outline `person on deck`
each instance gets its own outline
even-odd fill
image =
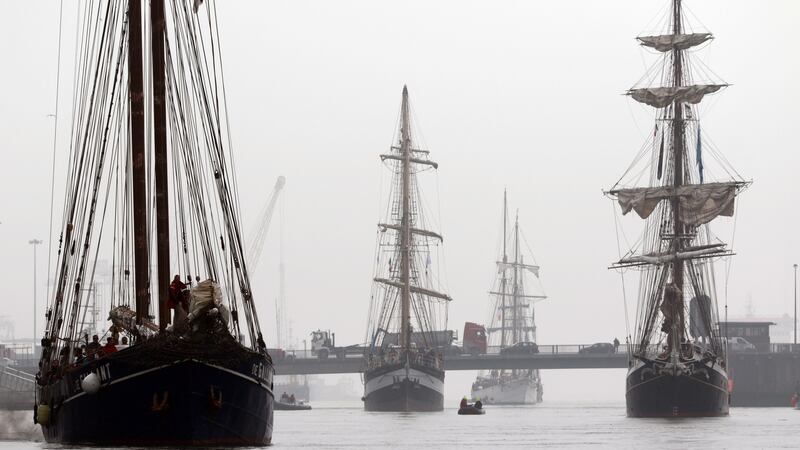
[[[466,395],[465,397],[463,397],[461,401],[459,406],[460,408],[464,408],[468,406],[468,403]]]
[[[117,350],[115,341],[113,337],[109,337],[108,336],[106,345],[103,346],[102,351],[103,355],[108,355],[116,352]]]
[[[180,280],[180,275],[176,274],[173,279],[169,287],[169,307],[174,310],[179,304],[186,310],[188,310],[188,304],[186,304],[184,292],[187,286]]]
[[[613,341],[614,351],[614,353],[616,353],[618,352],[619,344],[620,346],[620,341],[615,337]]]
[[[92,335],[92,341],[86,345],[86,355],[89,360],[95,359],[96,354],[100,351],[102,347],[99,341],[99,335]]]

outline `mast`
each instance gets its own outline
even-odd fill
[[[677,99],[673,103],[673,162],[674,174],[673,185],[677,188],[683,185],[683,179],[684,127],[682,102]],[[677,290],[677,295],[675,308],[679,313],[673,322],[670,343],[673,350],[679,349],[684,328],[683,267],[683,261],[676,257],[673,263],[673,282]],[[679,199],[676,195],[672,200],[673,224],[673,234],[671,246],[671,250],[676,253],[682,249],[685,229],[681,220]],[[678,87],[682,86],[682,51],[677,48],[672,49],[673,55],[673,86]],[[673,0],[673,35],[681,34],[681,0]]]
[[[407,87],[404,85],[402,95],[401,118],[401,146],[402,196],[401,239],[401,342],[404,350],[408,351],[410,347],[410,296],[411,292],[410,283],[410,263],[411,229],[410,192],[411,162],[411,146]]]
[[[501,286],[500,292],[501,294],[501,347],[506,346],[506,335],[505,331],[506,325],[506,319],[505,315],[506,305],[506,290],[507,286],[506,269],[505,264],[502,271]],[[503,240],[503,257],[502,262],[507,264],[507,250],[506,246],[507,234],[507,191],[505,188],[504,191],[503,227],[502,242]]]
[[[129,24],[128,62],[129,74],[129,89],[131,140],[132,191],[134,238],[134,272],[136,315],[136,324],[142,324],[145,319],[149,319],[149,261],[147,231],[147,196],[145,156],[145,131],[142,42],[142,9],[141,0],[130,0],[128,18]]]
[[[168,165],[167,150],[165,82],[165,37],[164,0],[151,0],[151,23],[153,93],[154,107],[154,150],[155,194],[157,249],[157,276],[159,300],[159,328],[163,332],[171,321],[168,303],[170,276],[169,231]]]
[[[513,281],[513,290],[512,294],[513,310],[513,333],[514,343],[520,342],[520,325],[518,321],[518,311],[519,307],[518,303],[519,295],[518,288],[519,290],[519,275],[518,271],[519,265],[519,238],[518,215],[518,211],[515,218],[514,258]]]

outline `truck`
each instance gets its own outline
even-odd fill
[[[469,322],[465,322],[462,340],[461,353],[468,354],[474,356],[487,353],[487,334],[484,326],[476,323]]]
[[[426,336],[419,332],[412,332],[411,337],[411,343],[418,347],[424,347],[428,344],[433,344],[446,355],[452,355],[469,354],[474,356],[487,353],[487,334],[484,326],[473,322],[465,322],[461,345],[457,342],[458,338],[456,331],[452,330],[442,330],[429,332]],[[385,333],[382,342],[384,348],[390,345],[399,345],[399,333]]]
[[[338,358],[344,358],[348,355],[363,354],[366,350],[364,346],[360,345],[355,345],[340,347],[335,347],[335,334],[329,330],[318,330],[311,332],[311,354],[320,359],[327,359],[331,354]]]
[[[463,340],[459,347],[457,332],[453,330],[443,330],[433,331],[426,334],[419,332],[412,332],[410,339],[413,345],[420,348],[433,344],[446,355],[452,355],[469,354],[474,356],[487,353],[487,336],[485,326],[467,321],[464,326]],[[335,346],[335,334],[329,330],[318,330],[311,332],[311,354],[320,359],[326,359],[330,356],[343,359],[349,355],[363,355],[368,349],[365,345],[357,345],[339,347]],[[390,346],[396,346],[400,344],[400,338],[399,333],[390,333],[380,330],[373,340],[377,341],[378,335],[383,334],[381,345],[384,349]]]

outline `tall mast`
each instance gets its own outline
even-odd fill
[[[410,263],[411,229],[410,192],[411,162],[411,144],[407,87],[404,86],[402,94],[401,119],[401,144],[400,149],[402,159],[401,163],[402,177],[402,197],[401,240],[401,282],[402,286],[401,293],[401,340],[403,348],[407,351],[410,347]]]
[[[137,324],[142,324],[145,319],[149,319],[149,263],[147,229],[147,196],[145,156],[145,130],[143,74],[142,39],[142,9],[141,0],[130,0],[128,18],[129,24],[129,44],[128,53],[131,142],[132,190],[134,238],[134,274],[136,313]]]
[[[513,299],[513,332],[514,342],[516,343],[520,341],[520,325],[518,321],[518,314],[519,278],[518,270],[519,260],[519,238],[518,215],[518,211],[515,218],[514,257],[513,282],[512,301]]]
[[[507,263],[507,216],[507,190],[504,189],[503,227],[502,242],[503,240],[503,256],[502,260],[503,264],[502,268],[501,289],[500,288],[501,298],[501,347],[506,346],[506,319],[505,315],[506,307],[506,291],[507,287],[506,268],[505,263]]]
[[[164,0],[151,0],[151,23],[153,93],[154,101],[154,151],[155,193],[157,248],[157,278],[158,282],[160,330],[164,331],[170,321],[170,314],[168,303],[170,276],[168,175],[167,140],[166,129],[165,68],[165,37]]]
[[[683,169],[684,139],[683,103],[676,99],[673,103],[673,163],[674,175],[673,184],[676,188],[682,185],[684,176]],[[679,313],[679,319],[673,321],[673,327],[670,344],[673,350],[679,349],[684,328],[683,267],[683,261],[677,257],[673,263],[673,282],[677,290],[677,301],[676,308]],[[671,250],[676,253],[682,249],[685,230],[680,215],[679,199],[676,195],[672,200],[673,222],[673,240],[671,244]],[[672,49],[673,55],[673,86],[678,87],[682,85],[682,51],[677,48]],[[673,0],[673,35],[681,34],[681,0]]]

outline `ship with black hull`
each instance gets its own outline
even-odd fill
[[[641,46],[661,56],[660,60],[627,94],[636,101],[656,108],[656,119],[652,135],[634,162],[607,195],[616,200],[623,215],[633,210],[647,223],[642,238],[613,265],[613,269],[641,271],[635,334],[628,336],[629,368],[626,380],[627,415],[631,417],[698,417],[727,415],[729,411],[729,388],[725,342],[719,326],[714,261],[734,255],[725,243],[710,230],[709,222],[720,216],[733,216],[735,199],[749,184],[731,167],[716,147],[710,144],[702,129],[697,105],[707,96],[727,86],[723,81],[710,78],[707,69],[696,71],[696,50],[714,37],[711,33],[694,30],[684,17],[681,0],[671,0],[658,33],[637,38]],[[649,184],[643,187],[636,184],[639,180],[649,176]]]
[[[442,236],[427,228],[421,183],[417,176],[419,172],[439,167],[429,156],[429,151],[417,148],[412,141],[408,91],[403,87],[398,143],[387,154],[381,155],[381,159],[393,172],[386,220],[378,225],[377,259],[371,298],[367,341],[369,345],[365,356],[366,366],[364,372],[364,405],[366,411],[441,411],[443,407],[444,370],[443,365],[443,348],[450,342],[438,342],[445,333],[447,304],[452,298],[434,287],[439,284],[433,258],[438,259]]]
[[[536,343],[535,302],[546,299],[539,278],[539,266],[525,259],[526,253],[532,258],[527,244],[523,249],[524,238],[520,229],[518,213],[510,233],[508,227],[508,210],[507,193],[504,191],[503,206],[503,219],[501,253],[496,265],[496,275],[490,295],[493,308],[488,331],[490,346],[499,347],[501,353],[509,353],[524,352],[529,354],[539,352]],[[472,385],[471,392],[472,399],[480,399],[483,404],[511,405],[516,404],[535,404],[541,402],[543,397],[543,386],[539,369],[495,369],[486,374],[480,374]]]
[[[47,311],[37,383],[34,416],[47,442],[73,445],[136,446],[258,446],[271,444],[273,421],[273,366],[260,330],[244,254],[225,103],[216,10],[213,0],[199,1],[180,0],[118,1],[79,4],[82,19],[75,74],[74,137],[69,146],[69,165],[53,290]],[[113,261],[108,332],[95,338],[87,334],[86,305],[99,260]],[[201,39],[210,47],[197,47]]]

